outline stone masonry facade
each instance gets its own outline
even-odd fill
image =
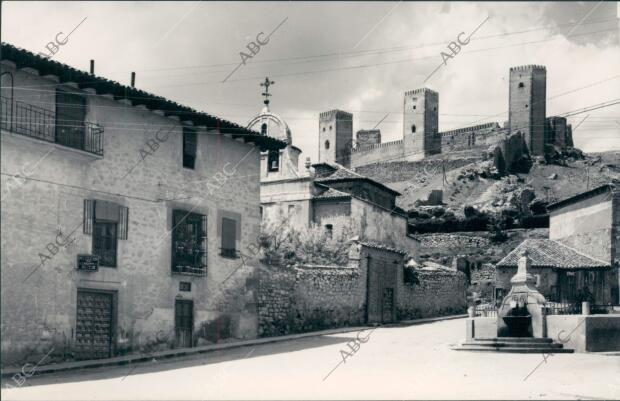
[[[243,276],[251,272],[251,260],[229,280],[222,284],[241,263],[240,259],[220,256],[222,216],[234,216],[238,229],[237,248],[245,253],[257,240],[260,231],[259,180],[251,174],[259,168],[260,150],[255,145],[223,136],[216,128],[197,127],[196,169],[182,168],[183,124],[178,120],[109,96],[98,95],[69,84],[60,84],[29,69],[16,69],[13,63],[3,63],[3,71],[10,71],[14,78],[14,100],[55,112],[55,92],[19,89],[41,86],[58,88],[86,97],[86,120],[104,127],[103,157],[2,130],[2,309],[2,350],[4,363],[37,360],[53,348],[49,361],[71,360],[76,339],[76,304],[79,291],[95,291],[113,295],[111,356],[137,351],[150,344],[161,350],[173,347],[175,342],[175,301],[193,301],[193,345],[205,344],[226,337],[242,339],[256,337],[255,310],[245,308],[249,303],[243,290]],[[76,270],[77,254],[92,254],[92,236],[83,229],[85,201],[91,199],[116,203],[128,209],[127,238],[118,240],[116,267],[103,267],[91,272]],[[183,275],[171,271],[171,248],[172,212],[177,209],[206,216],[207,266],[205,275]],[[217,321],[228,322],[219,334],[209,334],[209,325]],[[74,237],[73,245],[54,249],[57,238]],[[28,176],[16,185],[13,180],[15,174]]]

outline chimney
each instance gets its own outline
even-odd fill
[[[135,80],[136,74],[137,73],[133,72],[131,74],[131,87],[135,87]]]
[[[91,75],[94,74],[95,62],[92,58],[90,61],[90,73]]]

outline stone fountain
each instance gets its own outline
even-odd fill
[[[519,259],[517,273],[511,279],[511,289],[504,299],[497,312],[497,336],[488,338],[480,337],[470,338],[453,349],[458,350],[532,353],[550,353],[573,352],[573,350],[563,348],[563,344],[556,343],[551,339],[546,337],[546,320],[544,310],[545,299],[535,286],[536,278],[527,271],[531,266],[531,261],[525,250]]]

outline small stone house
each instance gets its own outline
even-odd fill
[[[496,291],[501,298],[510,288],[510,277],[515,274],[518,257],[522,251],[527,250],[532,260],[532,274],[537,275],[537,287],[550,301],[575,302],[589,297],[596,304],[620,304],[619,294],[620,230],[620,194],[614,185],[608,184],[587,191],[548,206],[550,217],[549,239],[527,239],[497,264],[497,284]]]

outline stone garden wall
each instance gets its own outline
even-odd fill
[[[466,313],[466,290],[467,284],[465,274],[457,271],[441,270],[429,270],[415,269],[413,282],[401,282],[400,293],[397,312],[397,319],[401,320]]]
[[[261,272],[259,279],[258,300],[258,337],[279,335],[363,324],[366,298],[366,272],[354,267],[309,265],[276,269],[267,273]]]

